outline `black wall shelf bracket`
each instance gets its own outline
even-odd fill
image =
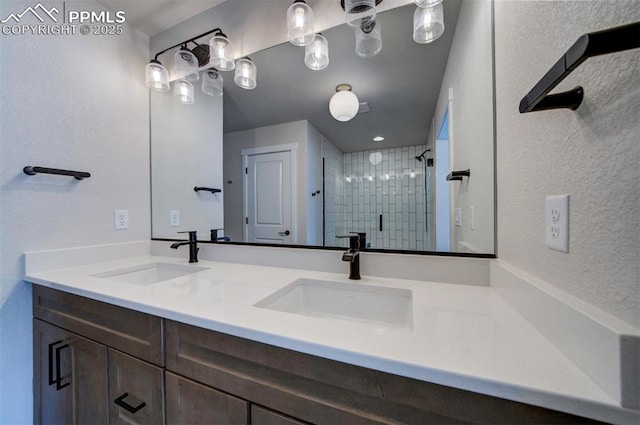
[[[48,174],[60,175],[67,176],[71,176],[78,180],[82,180],[91,176],[90,173],[86,172],[66,170],[35,166],[27,166],[23,168],[23,172],[28,175],[35,175],[39,173]]]
[[[464,176],[468,178],[469,178],[470,174],[470,169],[466,169],[468,170],[453,171],[448,174],[446,178],[447,181],[457,181],[455,180],[462,181]]]
[[[578,86],[568,91],[556,94],[547,94],[554,88],[567,76],[588,58],[632,49],[640,47],[640,22],[633,23],[596,32],[582,35],[552,67],[521,101],[519,107],[520,113],[524,113],[543,110],[567,108],[575,111],[580,105],[584,96],[584,91],[582,87]]]
[[[197,187],[197,186],[193,188],[195,192],[203,191],[207,191],[213,193],[211,194],[223,192],[221,191],[223,190],[219,189],[206,187]]]

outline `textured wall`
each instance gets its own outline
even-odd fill
[[[32,324],[31,285],[21,281],[24,271],[22,255],[24,251],[146,239],[150,238],[148,95],[143,79],[143,69],[148,57],[148,38],[127,26],[121,36],[70,35],[66,36],[0,36],[1,105],[0,110],[0,227],[1,231],[0,296],[0,424],[32,424]],[[92,177],[81,182],[69,177],[41,175],[27,176],[21,172],[26,164],[73,169],[91,172]],[[129,209],[130,230],[113,231],[113,209]],[[0,1],[0,17],[22,11],[27,3]],[[67,1],[66,7],[87,10],[102,10],[94,1],[77,2]]]
[[[583,85],[586,97],[577,111],[563,110],[518,114],[519,101],[581,34],[640,20],[639,1],[537,1],[518,2],[498,0],[495,5],[498,189],[498,254],[500,258],[635,326],[640,327],[640,68],[640,51],[636,50],[589,59],[568,77],[555,91]],[[554,194],[570,194],[570,253],[563,253],[545,248],[545,197]]]

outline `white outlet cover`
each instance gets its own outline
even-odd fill
[[[170,213],[170,227],[176,227],[180,226],[180,211],[178,210],[171,210]]]
[[[557,195],[555,196],[550,196],[546,198],[545,245],[552,249],[563,252],[569,252],[569,195]]]
[[[128,210],[114,210],[114,229],[117,230],[124,230],[129,228],[129,221]]]
[[[454,211],[455,215],[454,213],[455,225],[458,226],[462,226],[462,209],[461,207],[457,207]]]

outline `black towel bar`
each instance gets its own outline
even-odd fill
[[[67,176],[71,176],[78,180],[83,180],[84,178],[88,178],[92,175],[87,172],[74,171],[35,166],[27,166],[23,168],[23,172],[28,175],[35,175],[39,173],[59,175]]]
[[[640,47],[640,22],[633,23],[581,36],[553,66],[521,101],[519,107],[520,113],[544,110],[564,108],[575,110],[579,107],[583,99],[584,91],[582,87],[578,86],[571,90],[556,94],[547,94],[555,87],[568,75],[587,59],[591,57],[623,51]]]
[[[219,193],[223,191],[220,189],[205,187],[197,187],[197,186],[193,188],[195,192],[204,191],[208,191],[212,193]]]
[[[447,175],[446,180],[448,181],[452,181],[457,180],[462,181],[464,176],[465,177],[469,177],[470,175],[470,169],[466,169],[468,170],[454,171],[451,172]]]

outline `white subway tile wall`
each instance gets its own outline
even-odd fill
[[[429,251],[434,249],[434,217],[432,179],[433,167],[427,167],[426,160],[418,161],[415,157],[419,155],[426,149],[425,145],[373,150],[343,154],[327,140],[323,138],[323,155],[325,163],[325,244],[329,246],[346,246],[346,241],[334,237],[351,232],[366,232],[369,248]],[[382,230],[380,230],[380,220],[382,216]]]

